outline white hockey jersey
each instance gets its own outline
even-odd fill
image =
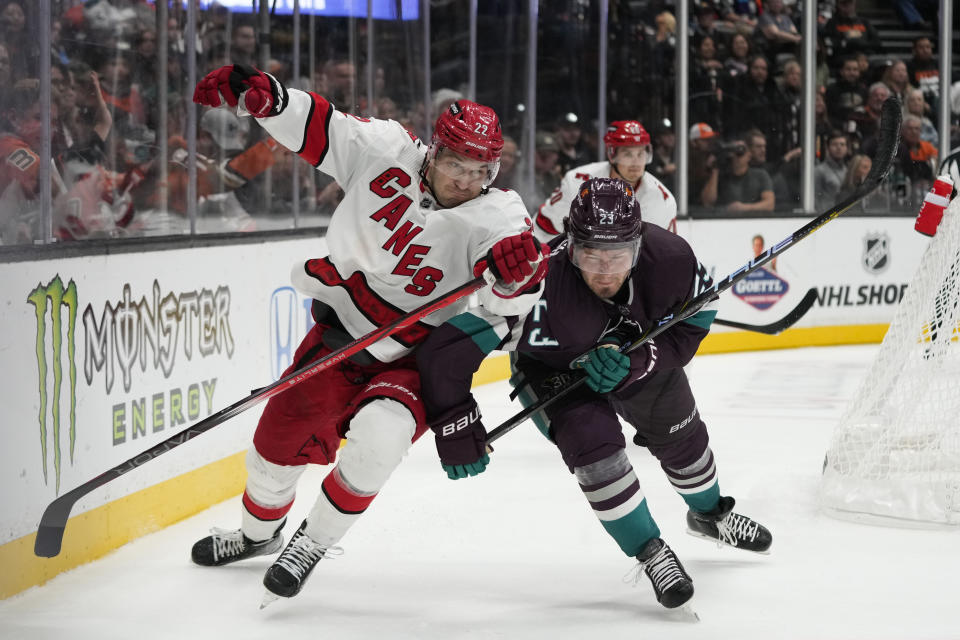
[[[606,178],[611,176],[611,164],[607,161],[586,164],[572,169],[565,174],[560,184],[538,210],[535,222],[535,236],[544,243],[563,232],[563,218],[569,214],[570,205],[574,199],[581,184],[588,179],[598,177]],[[655,176],[645,172],[639,186],[635,189],[635,196],[641,207],[641,214],[643,221],[654,224],[676,234],[677,203],[673,195]]]
[[[361,118],[338,111],[320,95],[289,89],[289,104],[281,115],[257,120],[275,139],[336,180],[346,195],[333,214],[326,236],[329,256],[294,266],[292,281],[299,292],[332,306],[349,334],[357,338],[474,279],[472,268],[501,239],[529,229],[530,220],[520,197],[513,191],[494,189],[452,209],[439,209],[419,176],[429,148],[394,121]],[[468,299],[463,299],[366,348],[381,361],[390,362],[409,353],[433,328],[468,309]],[[539,291],[507,300],[494,296],[487,286],[478,293],[480,302],[492,313],[525,314],[539,298]]]

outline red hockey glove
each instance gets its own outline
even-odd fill
[[[194,103],[218,108],[224,101],[228,107],[236,107],[242,96],[243,106],[253,117],[261,118],[279,115],[285,109],[288,102],[288,94],[284,85],[271,75],[244,64],[235,64],[222,67],[208,74],[198,83],[193,96]]]
[[[490,250],[485,257],[474,266],[474,275],[478,276],[488,269],[499,285],[505,297],[515,296],[535,286],[546,276],[550,251],[549,247],[535,239],[532,232],[528,230],[520,234],[501,239]]]
[[[953,189],[952,181],[949,176],[940,176],[935,181],[930,191],[926,196],[917,217],[915,224],[915,230],[927,236],[934,236],[943,216],[945,208],[949,205]]]

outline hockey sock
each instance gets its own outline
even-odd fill
[[[718,503],[720,496],[716,467],[712,451],[708,446],[698,460],[692,464],[680,469],[675,469],[663,466],[665,473],[677,492],[692,510],[699,512],[707,512],[712,510]]]
[[[649,540],[660,536],[660,531],[651,515],[637,478],[623,449],[604,459],[585,466],[575,467],[574,472],[580,487],[602,525],[628,557],[636,556]]]
[[[274,535],[293,504],[297,482],[305,469],[305,465],[295,466],[280,465],[267,461],[252,446],[246,457],[246,465],[248,476],[242,500],[241,529],[248,538],[255,541],[269,540]]]
[[[351,420],[346,436],[346,443],[341,450],[339,463],[322,482],[322,491],[308,517],[305,531],[310,538],[323,545],[335,545],[368,507],[405,455],[411,444],[416,427],[414,417],[402,403],[386,399],[377,399],[362,406]]]

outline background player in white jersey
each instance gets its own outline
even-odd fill
[[[252,114],[275,139],[336,180],[346,194],[332,217],[327,234],[328,256],[295,265],[292,278],[298,290],[313,298],[314,326],[299,346],[289,373],[483,273],[494,285],[480,290],[481,313],[525,314],[536,300],[547,263],[531,229],[522,200],[513,192],[487,189],[496,176],[503,142],[497,115],[490,108],[465,100],[456,101],[438,118],[429,148],[393,121],[360,118],[338,111],[320,94],[286,89],[275,77],[239,63],[209,73],[197,86],[193,101],[210,106],[227,105]],[[427,428],[412,350],[438,325],[468,308],[463,300],[432,314],[422,321],[370,346],[368,350],[273,397],[262,413],[247,460],[248,479],[243,497],[240,530],[215,529],[193,546],[192,559],[199,564],[215,566],[278,551],[283,543],[281,531],[293,502],[297,482],[307,463],[333,464],[342,438],[347,438],[336,465],[322,482],[322,495],[264,578],[268,601],[275,596],[292,597],[299,592],[313,568],[367,508],[412,444]]]
[[[643,213],[644,221],[676,233],[677,204],[673,194],[654,176],[646,172],[646,167],[653,158],[650,136],[640,122],[629,120],[611,122],[604,136],[604,141],[608,160],[576,167],[565,174],[560,185],[539,209],[535,221],[535,235],[545,242],[563,233],[562,221],[566,216],[582,182],[595,177],[622,179],[632,186]]]

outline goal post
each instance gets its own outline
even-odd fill
[[[951,203],[935,236],[931,239],[871,367],[836,428],[825,457],[820,490],[820,504],[827,514],[847,519],[908,526],[960,525],[960,196]]]

